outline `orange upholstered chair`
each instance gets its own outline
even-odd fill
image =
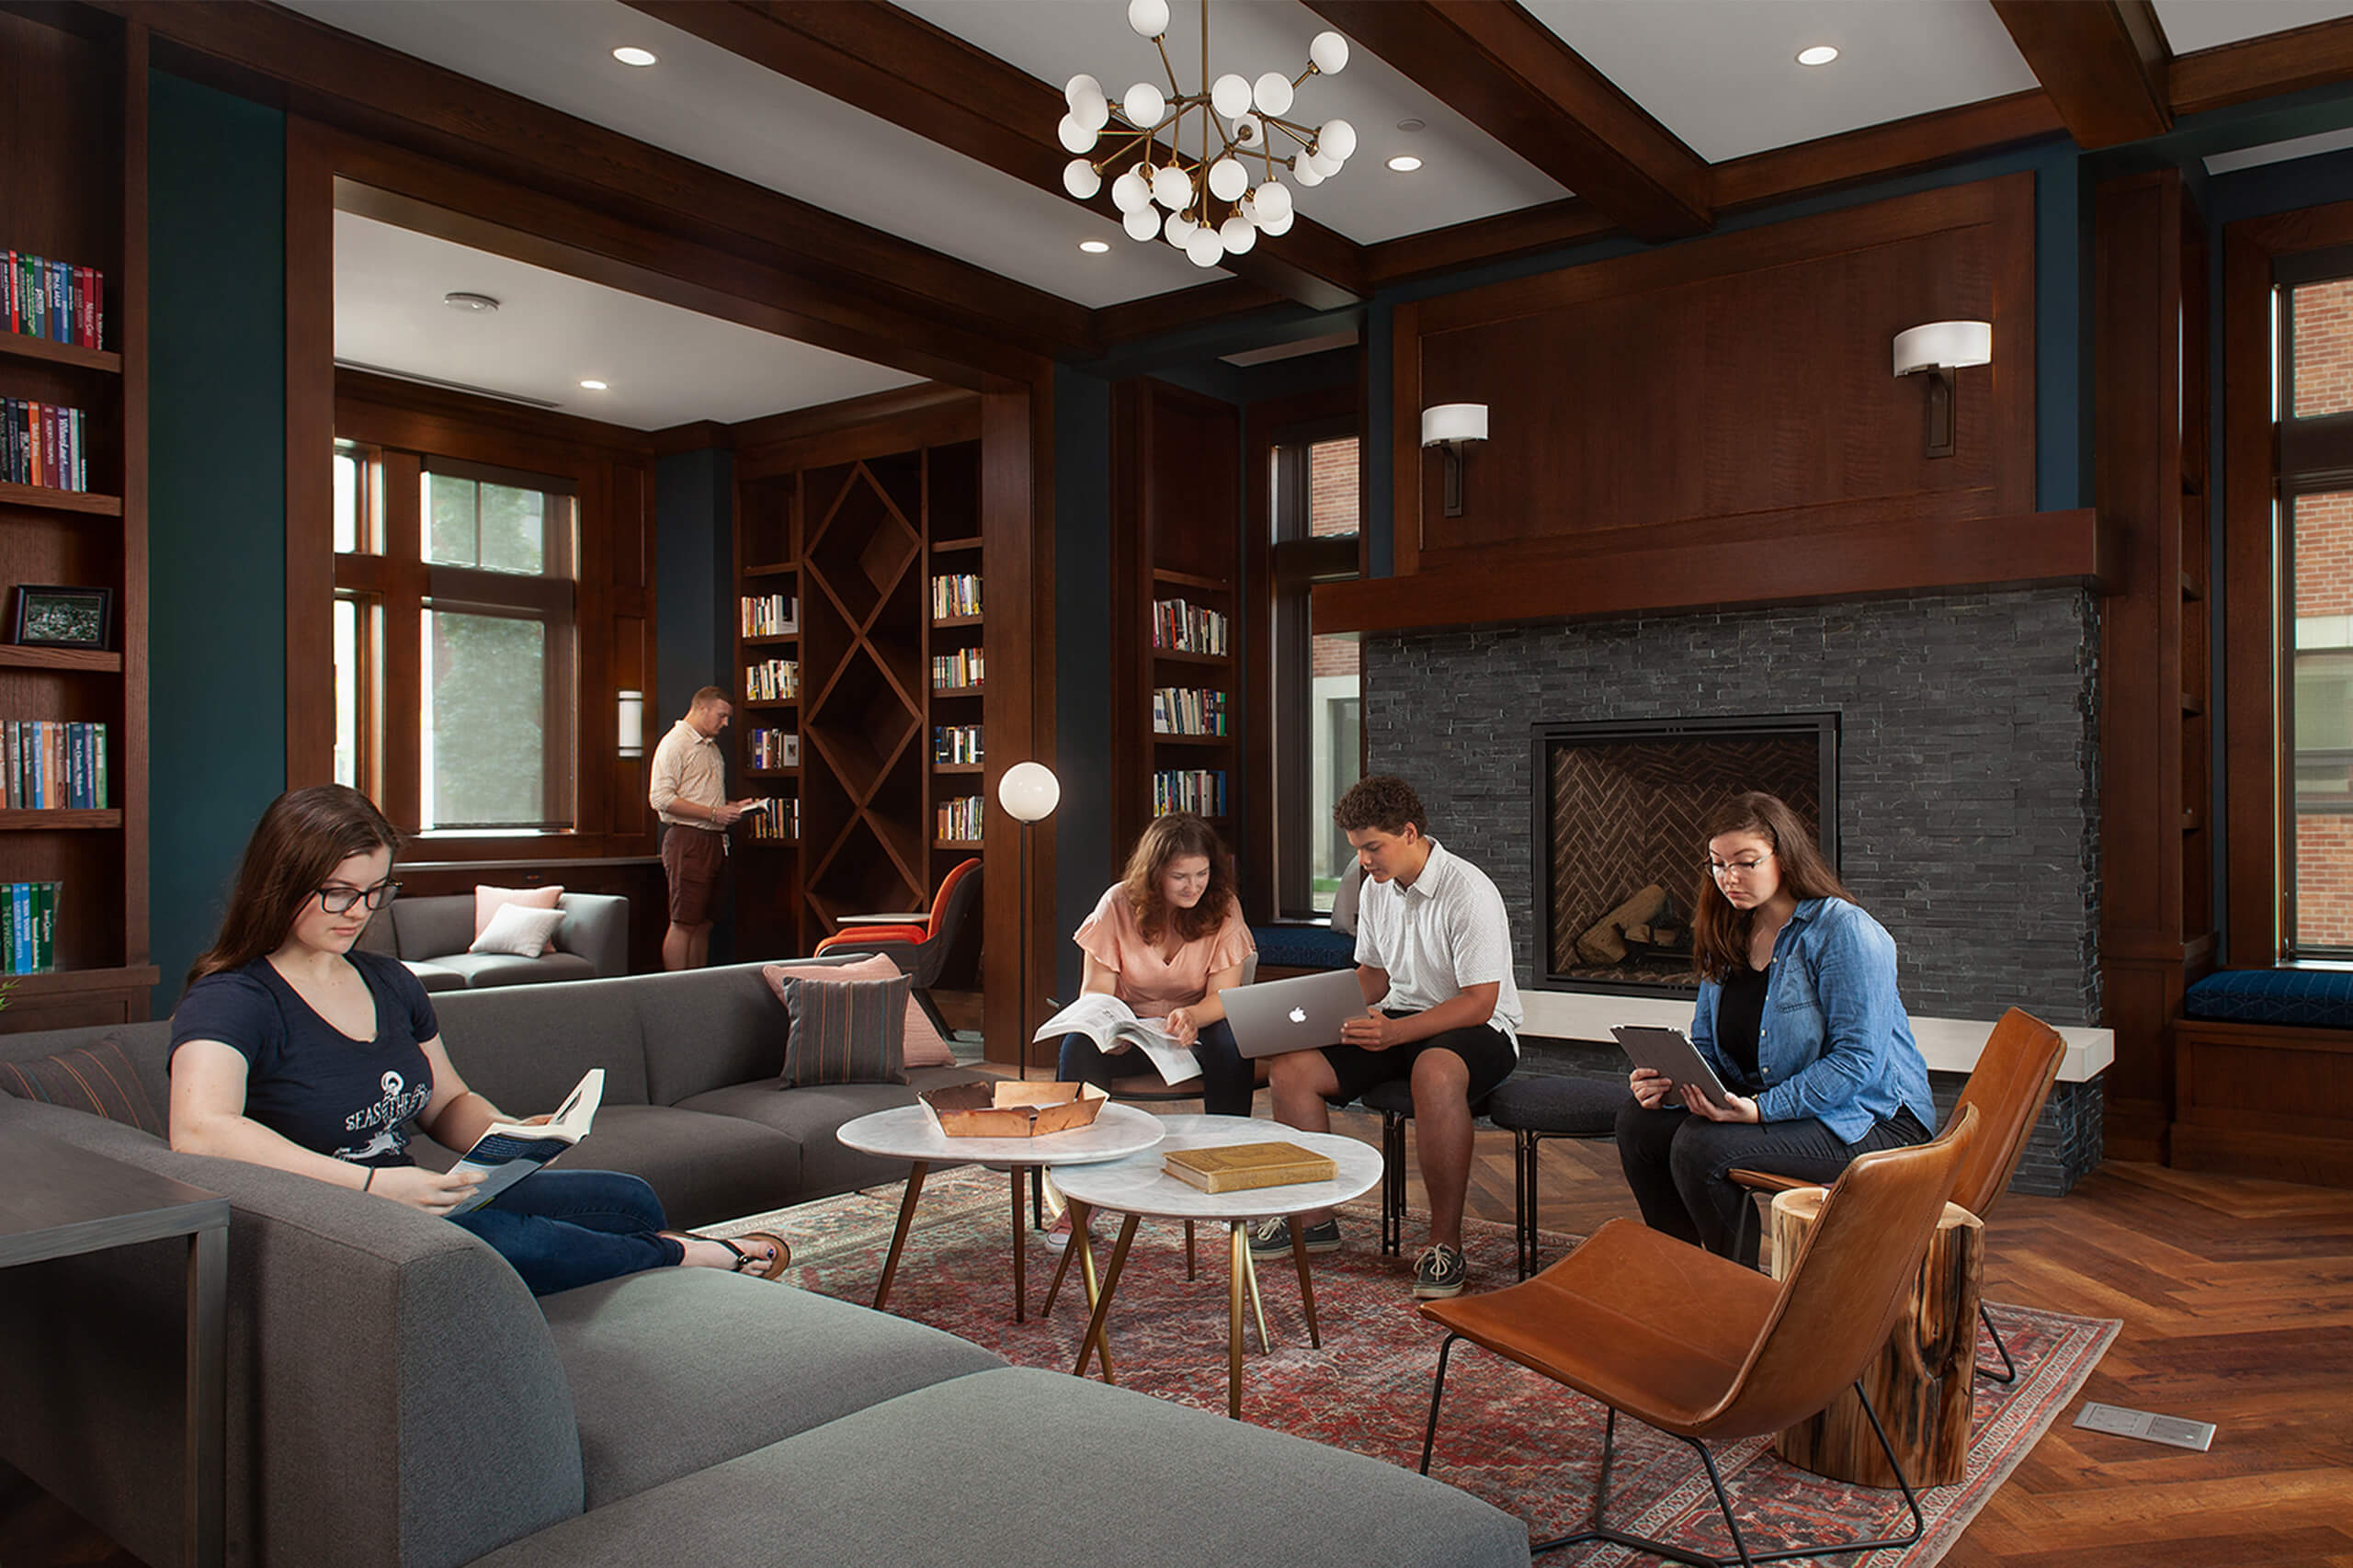
[[[826,937],[815,946],[814,954],[870,952],[889,956],[910,979],[917,999],[938,1024],[938,1016],[929,1005],[928,988],[939,981],[959,936],[980,900],[982,860],[973,857],[960,863],[944,877],[936,892],[927,920],[922,925],[851,926]]]

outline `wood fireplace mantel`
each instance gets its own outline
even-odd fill
[[[1319,585],[1313,589],[1313,626],[1317,634],[1375,632],[1523,622],[1619,618],[2004,587],[2075,584],[2111,592],[2120,567],[2120,534],[2090,507],[1984,518],[1874,521],[1716,542],[1554,553],[1468,566],[1436,566],[1406,575]]]

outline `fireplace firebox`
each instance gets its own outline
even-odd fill
[[[1531,726],[1535,913],[1540,937],[1536,952],[1539,988],[1638,994],[1688,994],[1698,987],[1691,965],[1690,921],[1702,869],[1704,821],[1727,797],[1753,790],[1776,794],[1815,828],[1824,858],[1836,868],[1838,714],[1820,713],[1538,724]]]

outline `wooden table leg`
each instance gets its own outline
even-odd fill
[[[1014,1286],[1015,1322],[1026,1322],[1026,1226],[1023,1212],[1023,1176],[1029,1167],[1017,1164],[1008,1167],[1010,1183],[1012,1211],[1011,1238]]]
[[[1073,1254],[1085,1240],[1084,1226],[1076,1217],[1085,1210],[1083,1206],[1072,1200],[1067,1211],[1072,1217],[1072,1232],[1050,1285],[1047,1296],[1040,1309],[1040,1318],[1050,1317],[1071,1265]],[[1087,1272],[1091,1273],[1091,1254],[1088,1259],[1090,1267]]]
[[[1105,1324],[1109,1305],[1124,1267],[1139,1221],[1139,1216],[1127,1214],[1097,1296],[1074,1374],[1082,1376],[1090,1354],[1108,1349]],[[1103,1365],[1104,1381],[1108,1384],[1116,1381],[1107,1358]],[[1092,1269],[1091,1252],[1084,1263],[1089,1274]]]
[[[1245,1224],[1239,1220],[1230,1221],[1229,1270],[1229,1417],[1240,1418],[1240,1384],[1242,1373],[1243,1304],[1245,1271],[1248,1265]]]
[[[1311,1347],[1320,1349],[1320,1338],[1310,1267],[1304,1240],[1304,1228],[1294,1215],[1290,1225],[1292,1253],[1300,1282],[1304,1315],[1310,1331]]]
[[[1249,1302],[1256,1320],[1260,1338],[1262,1353],[1271,1353],[1271,1341],[1263,1309],[1263,1301],[1255,1266],[1255,1256],[1245,1245],[1243,1252],[1247,1272],[1246,1276]]]
[[[873,1305],[878,1312],[885,1308],[928,1167],[928,1162],[913,1161],[904,1188],[899,1216],[881,1274]]]

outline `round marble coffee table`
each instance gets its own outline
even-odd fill
[[[1141,1217],[1222,1221],[1229,1225],[1229,1416],[1239,1418],[1245,1284],[1252,1275],[1246,1227],[1255,1221],[1326,1208],[1362,1195],[1380,1181],[1383,1167],[1381,1151],[1345,1135],[1302,1131],[1272,1122],[1239,1117],[1177,1115],[1159,1119],[1165,1136],[1149,1153],[1056,1172],[1056,1185],[1073,1205],[1073,1245],[1084,1247],[1088,1210],[1100,1207],[1126,1216],[1098,1289],[1093,1291],[1093,1311],[1074,1372],[1083,1373],[1089,1356],[1103,1349],[1104,1323]],[[1214,1193],[1205,1192],[1164,1172],[1161,1156],[1169,1152],[1272,1141],[1287,1142],[1335,1160],[1336,1176],[1331,1180]],[[1312,1346],[1320,1346],[1309,1265],[1300,1227],[1292,1226],[1291,1243]]]
[[[857,1118],[837,1129],[838,1141],[853,1150],[911,1163],[898,1218],[873,1304],[878,1311],[885,1308],[926,1176],[933,1165],[972,1163],[1007,1165],[1011,1175],[1012,1252],[1016,1322],[1026,1321],[1026,1253],[1023,1209],[1024,1174],[1043,1168],[1116,1160],[1151,1149],[1162,1140],[1161,1119],[1132,1107],[1108,1103],[1090,1126],[1033,1138],[951,1138],[943,1134],[920,1105],[895,1108]]]

